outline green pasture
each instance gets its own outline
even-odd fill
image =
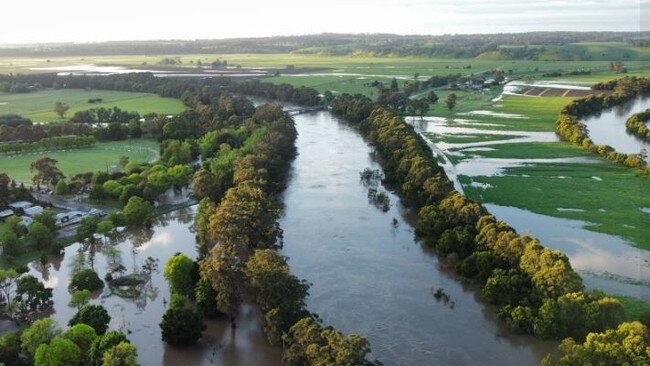
[[[78,111],[101,107],[108,108],[117,107],[123,110],[139,113],[143,115],[148,113],[175,114],[182,112],[185,108],[182,102],[176,99],[168,98],[163,98],[154,94],[116,91],[98,90],[64,89],[48,89],[30,93],[0,93],[0,114],[18,114],[37,122],[63,121],[68,119]],[[62,120],[54,111],[55,102],[62,102],[71,107]],[[102,103],[88,103],[89,99],[102,98]]]

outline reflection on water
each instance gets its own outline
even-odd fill
[[[595,115],[585,118],[582,122],[587,125],[589,132],[589,136],[595,144],[604,144],[612,146],[618,152],[629,154],[636,154],[645,149],[650,152],[650,143],[642,140],[633,135],[627,133],[625,123],[630,116],[650,108],[650,96],[643,96]],[[646,157],[646,161],[650,164],[650,157]]]
[[[53,287],[54,312],[53,317],[64,327],[76,311],[67,306],[70,298],[67,286],[74,271],[83,268],[93,268],[102,279],[110,269],[121,265],[122,270],[113,275],[143,274],[144,282],[128,290],[105,287],[103,292],[92,299],[91,303],[104,305],[111,316],[110,329],[121,329],[138,348],[139,362],[144,365],[280,365],[280,348],[268,346],[261,328],[261,318],[257,309],[245,303],[240,310],[238,328],[232,330],[227,319],[207,320],[208,329],[204,333],[204,338],[195,346],[187,348],[177,348],[166,345],[161,339],[159,324],[170,297],[168,286],[162,274],[163,267],[168,258],[180,251],[194,259],[197,254],[192,226],[195,207],[190,207],[165,215],[150,229],[140,229],[129,232],[115,244],[109,242],[92,245],[75,244],[66,248],[62,256],[53,257],[45,266],[38,261],[30,264],[30,273],[45,282],[46,286]]]
[[[359,173],[366,168],[379,169],[368,146],[354,129],[338,121],[328,111],[295,116],[299,135],[297,143],[299,155],[293,165],[293,171],[284,197],[285,211],[280,223],[284,231],[284,254],[289,257],[290,267],[297,276],[312,283],[307,309],[320,315],[324,321],[347,333],[353,332],[367,337],[371,343],[373,356],[388,365],[535,365],[549,351],[554,348],[554,343],[541,342],[532,338],[509,335],[494,318],[493,310],[478,301],[476,290],[462,286],[454,276],[444,269],[438,259],[414,240],[413,228],[406,218],[409,214],[400,206],[398,197],[389,192],[391,208],[385,213],[367,201],[367,188],[360,183]],[[456,306],[451,307],[435,300],[431,293],[441,286]]]

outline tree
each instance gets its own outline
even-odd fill
[[[11,190],[12,190],[10,186],[11,179],[9,177],[6,173],[0,173],[0,207],[4,207],[10,202],[11,194]]]
[[[27,313],[37,311],[43,309],[51,304],[52,292],[52,288],[45,288],[44,284],[40,282],[37,278],[31,275],[27,275],[20,278],[17,282],[16,295],[15,299],[24,305],[24,309],[22,311]]]
[[[37,349],[35,353],[34,362],[34,366],[75,366],[81,364],[81,349],[70,340],[63,338],[55,338],[48,344],[41,344]]]
[[[206,329],[201,316],[191,309],[174,307],[170,307],[163,316],[160,326],[162,333],[162,340],[170,344],[184,346],[195,344],[201,336],[202,331]]]
[[[65,178],[64,174],[61,171],[56,165],[58,161],[47,156],[43,156],[38,159],[30,163],[30,172],[36,172],[32,180],[34,184],[39,185],[39,184],[48,185],[56,183],[60,180]]]
[[[95,271],[89,268],[83,269],[75,273],[68,287],[69,291],[72,293],[82,290],[87,290],[93,292],[101,289],[105,286],[103,282]]]
[[[112,221],[108,220],[102,220],[97,226],[97,233],[107,236],[110,236],[113,232],[115,230],[115,226]]]
[[[245,268],[245,273],[256,301],[265,313],[273,312],[266,315],[267,319],[265,326],[265,332],[272,344],[279,342],[283,333],[287,331],[290,326],[308,314],[304,310],[304,300],[308,293],[308,284],[291,274],[285,259],[275,251],[270,249],[257,250],[247,262]]]
[[[54,112],[62,119],[70,108],[68,105],[62,102],[59,101],[55,103]]]
[[[54,193],[57,195],[65,195],[69,194],[69,187],[65,180],[61,179],[62,180],[59,180],[55,186]]]
[[[13,289],[16,284],[18,274],[15,270],[11,269],[0,269],[0,293],[4,299],[0,299],[0,303],[9,304],[11,303],[11,296],[13,293]]]
[[[83,218],[80,223],[77,229],[77,239],[79,240],[92,239],[97,230],[97,227],[101,219],[97,216],[91,215],[93,216],[88,216]]]
[[[435,91],[431,90],[427,95],[427,98],[426,98],[429,103],[434,104],[438,102],[439,98],[435,92]]]
[[[352,334],[347,337],[330,327],[323,327],[311,318],[304,318],[296,323],[283,338],[285,346],[282,358],[283,365],[291,366],[308,365],[353,365],[357,366],[372,365],[365,357],[370,351],[369,343],[365,338]]]
[[[129,157],[127,156],[121,156],[119,159],[119,165],[124,169],[129,163]]]
[[[21,346],[20,332],[13,332],[9,331],[0,336],[0,363],[4,363],[6,365],[20,365],[19,359]]]
[[[50,343],[55,338],[61,334],[61,330],[56,322],[50,318],[45,318],[34,321],[27,329],[25,329],[21,336],[21,347],[22,351],[29,359],[33,359],[37,349],[40,345]]]
[[[103,355],[102,366],[138,366],[137,357],[137,348],[129,342],[125,342],[123,341],[105,351]]]
[[[214,201],[217,201],[220,195],[219,186],[215,177],[208,169],[202,168],[194,175],[193,182],[193,193],[199,200],[207,197]]]
[[[67,330],[64,334],[64,338],[68,339],[78,346],[81,352],[81,360],[84,365],[87,360],[89,355],[90,349],[93,343],[98,337],[94,329],[89,325],[80,323],[73,326]]]
[[[602,365],[650,365],[650,338],[647,327],[639,322],[625,322],[618,325],[617,329],[609,329],[601,333],[590,333],[581,345],[571,338],[565,339],[558,348],[565,354],[556,363],[550,355],[542,361],[543,366]]]
[[[92,343],[89,354],[88,361],[88,366],[101,366],[103,362],[103,357],[106,351],[122,343],[130,343],[126,337],[122,332],[116,331],[110,331],[105,334],[100,336]]]
[[[39,222],[46,226],[49,230],[54,232],[57,228],[56,219],[56,214],[54,210],[50,208],[46,208],[40,213],[34,216],[34,222]]]
[[[181,253],[176,253],[175,255],[169,258],[165,265],[164,271],[164,275],[169,284],[172,293],[177,293],[182,295],[189,296],[193,293],[195,285],[194,280],[196,276],[196,271],[194,262],[188,257]]]
[[[243,285],[243,275],[240,262],[231,249],[221,245],[218,245],[211,250],[210,255],[200,262],[200,266],[201,276],[208,280],[217,294],[216,299],[217,306],[219,311],[230,316],[233,327],[237,308],[241,300],[241,289]]]
[[[452,93],[448,95],[445,101],[445,103],[448,109],[451,110],[456,106],[457,102],[457,97],[455,93]]]
[[[78,310],[87,304],[88,304],[91,294],[90,290],[85,289],[83,290],[75,291],[72,295],[68,305],[69,306]]]
[[[195,304],[197,309],[202,316],[207,317],[214,317],[220,314],[218,308],[216,301],[217,294],[208,280],[202,277],[201,277],[197,283],[195,290]]]
[[[4,230],[0,235],[0,243],[3,247],[3,256],[14,256],[18,255],[22,253],[24,248],[23,242],[15,232],[10,230]]]
[[[148,202],[137,196],[134,196],[130,198],[123,211],[125,216],[126,222],[130,225],[143,225],[147,226],[151,223],[152,219],[153,209],[152,204]]]
[[[71,326],[81,323],[86,324],[92,327],[98,335],[103,335],[106,331],[111,318],[105,308],[100,305],[86,305],[79,310],[71,319],[68,325]]]
[[[46,226],[39,222],[34,222],[30,227],[28,233],[28,237],[32,245],[42,249],[47,248],[51,245],[54,238],[54,233],[51,232]]]
[[[393,92],[393,93],[398,91],[399,90],[399,86],[397,81],[396,78],[392,78],[390,85],[390,91]]]

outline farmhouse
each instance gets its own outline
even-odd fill
[[[44,211],[43,207],[39,206],[35,206],[27,208],[26,208],[23,210],[25,215],[33,218],[35,216],[43,212]]]

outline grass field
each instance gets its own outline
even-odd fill
[[[44,152],[16,156],[0,155],[0,171],[4,172],[17,181],[31,184],[32,174],[29,169],[30,163],[44,154],[59,161],[58,166],[67,177],[83,172],[104,170],[118,164],[120,156],[128,156],[132,162],[146,162],[157,158],[159,145],[157,141],[150,139],[142,139],[140,140],[130,140],[111,142],[98,142],[92,148],[62,151]]]
[[[0,114],[16,113],[37,122],[63,121],[68,119],[77,111],[101,107],[108,108],[117,107],[123,110],[140,113],[141,115],[154,112],[164,114],[176,114],[182,112],[185,108],[184,104],[176,99],[160,97],[154,94],[98,90],[89,91],[77,89],[63,89],[55,90],[49,89],[31,93],[18,94],[0,93]],[[55,103],[60,101],[71,107],[63,120],[53,111]],[[87,103],[90,98],[103,98],[103,103]]]
[[[567,142],[535,142],[529,143],[496,144],[489,146],[491,150],[487,151],[474,151],[468,152],[474,156],[479,156],[487,158],[534,159],[562,158],[583,157],[591,157],[595,158],[593,154]]]

